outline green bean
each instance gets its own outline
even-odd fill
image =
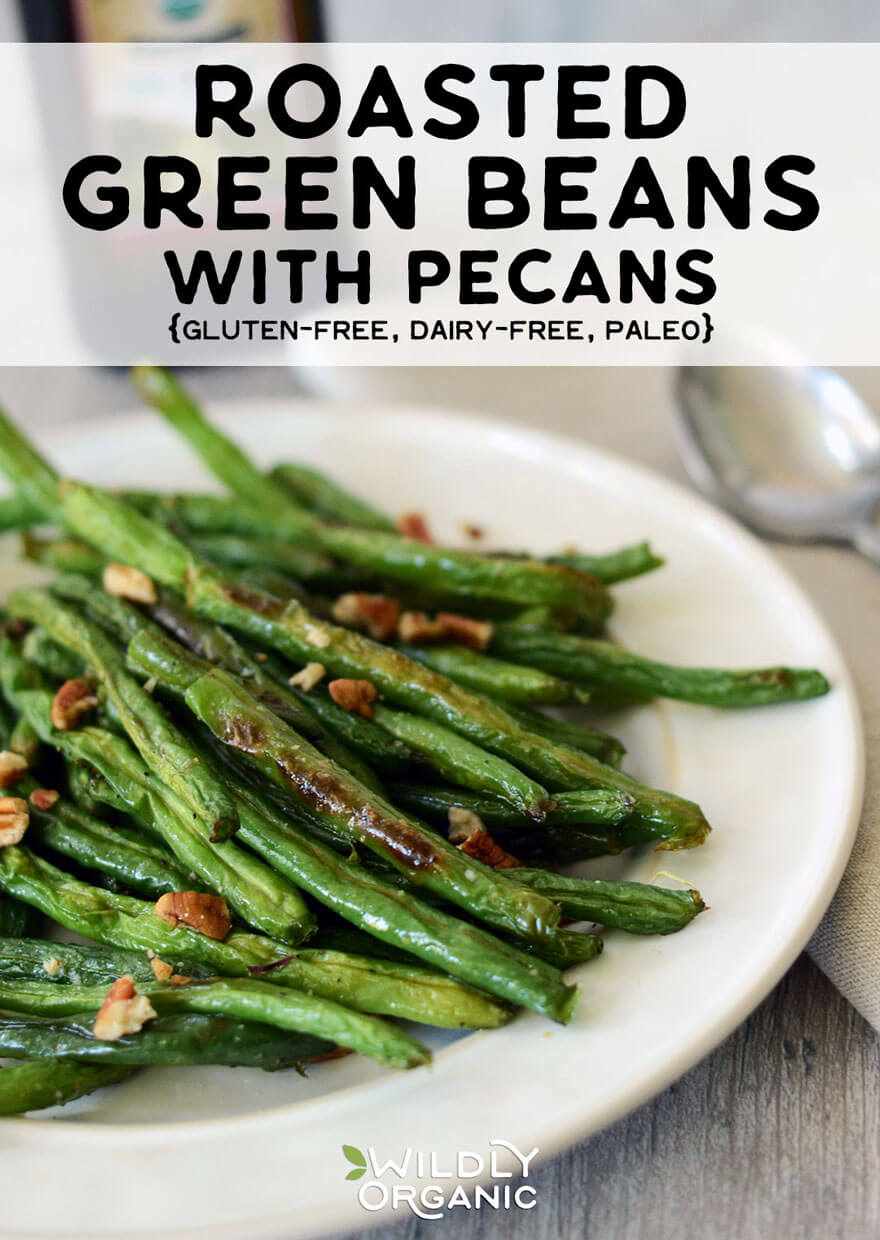
[[[459,645],[432,645],[421,648],[404,645],[399,646],[406,655],[456,681],[465,687],[497,699],[507,704],[533,705],[548,704],[584,704],[589,701],[589,692],[564,680],[536,669],[509,662],[480,653]]]
[[[489,598],[520,605],[541,601],[552,607],[573,611],[593,630],[600,630],[611,611],[610,597],[597,579],[570,569],[546,564],[538,559],[503,560],[425,543],[395,535],[343,526],[334,527],[320,526],[319,546],[343,560],[390,579],[414,586],[422,586],[466,598]],[[290,535],[294,534],[295,522],[291,521]]]
[[[115,1041],[103,1041],[95,1038],[90,1024],[72,1017],[62,1022],[21,1015],[0,1017],[0,1057],[50,1059],[56,1062],[72,1060],[76,1062],[136,1066],[162,1066],[207,1064],[252,1067],[272,1071],[297,1065],[329,1053],[334,1049],[331,1042],[308,1035],[298,1035],[250,1022],[231,1020],[227,1017],[196,1014],[182,1014],[156,1018],[137,1034],[124,1036]]]
[[[185,807],[176,801],[171,790],[139,781],[138,763],[121,739],[95,728],[81,728],[59,741],[66,750],[93,764],[118,795],[117,804],[139,822],[151,821],[158,836],[165,842],[188,873],[196,876],[212,891],[223,896],[232,910],[246,924],[283,941],[296,944],[305,941],[314,930],[315,919],[299,893],[291,884],[233,841],[210,842],[204,839],[187,818]]]
[[[565,804],[563,809],[551,808],[540,831],[510,812],[509,807],[498,801],[454,788],[425,786],[400,783],[390,787],[390,795],[395,803],[433,823],[446,834],[449,826],[449,812],[451,808],[465,809],[477,815],[505,849],[520,859],[542,864],[565,865],[601,856],[615,855],[635,843],[644,842],[631,829],[631,819],[615,825],[612,820],[621,818],[621,807],[629,804],[625,798],[618,800],[619,794],[604,790],[564,794],[554,800],[551,805]]]
[[[586,786],[606,786],[632,793],[636,798],[635,817],[662,842],[660,847],[689,847],[702,842],[709,830],[701,811],[689,801],[643,786],[573,748],[556,744],[524,728],[499,705],[463,689],[454,682],[357,633],[318,620],[295,600],[283,601],[225,582],[208,569],[192,564],[178,575],[179,562],[186,549],[170,557],[165,555],[165,532],[141,556],[157,579],[188,589],[189,605],[204,616],[247,632],[253,638],[300,662],[311,661],[318,649],[322,663],[336,675],[371,679],[389,700],[432,718],[512,762],[550,786],[570,790]],[[107,546],[122,550],[139,538],[149,539],[148,522],[120,506],[108,524],[108,496],[96,505],[88,487],[68,490],[64,509],[73,523]]]
[[[38,524],[41,519],[41,509],[28,502],[23,495],[16,493],[11,495],[0,497],[0,532],[22,529],[34,524]]]
[[[108,634],[122,645],[143,628],[151,626],[151,621],[142,608],[120,597],[110,594],[88,577],[81,574],[61,573],[53,579],[48,588],[55,598],[77,605]],[[33,629],[32,633],[40,633],[40,629]]]
[[[136,563],[154,579],[187,593],[189,605],[202,615],[239,630],[296,661],[308,662],[320,647],[322,663],[337,676],[368,677],[390,701],[430,717],[507,759],[550,787],[572,790],[578,787],[605,786],[629,791],[637,798],[633,818],[661,841],[660,847],[690,847],[702,842],[710,829],[700,809],[691,802],[638,784],[587,755],[523,729],[501,706],[470,692],[401,654],[354,633],[320,622],[298,602],[282,600],[229,582],[194,560],[191,553],[169,532],[114,497],[82,484],[66,483],[57,489],[63,500],[63,517],[70,528],[118,561]],[[3,438],[0,463],[21,477],[33,478],[32,449],[18,446],[17,434]],[[47,510],[52,509],[54,494],[47,498]],[[37,457],[39,468],[49,468]]]
[[[8,601],[11,614],[40,625],[58,642],[87,661],[97,674],[134,745],[156,776],[168,784],[206,828],[212,840],[227,838],[237,827],[235,810],[228,792],[203,776],[198,767],[198,759],[180,732],[125,668],[124,659],[99,628],[57,601],[44,590],[16,590]]]
[[[93,818],[115,825],[116,815],[109,811],[115,810],[125,814],[131,812],[127,804],[98,772],[88,764],[70,759],[65,762],[68,795],[71,802]]]
[[[72,1062],[56,1062],[49,1060],[37,1060],[0,1068],[0,1116],[16,1115],[64,1104],[96,1090],[119,1082],[131,1075],[132,1069],[124,1065],[110,1064],[91,1065]]]
[[[413,749],[381,727],[376,722],[344,709],[334,702],[325,688],[321,684],[307,693],[294,687],[293,692],[300,701],[306,703],[326,728],[334,733],[346,746],[355,751],[370,765],[384,775],[398,775],[420,764],[421,758]],[[267,666],[272,670],[271,661]]]
[[[239,798],[242,841],[328,907],[386,943],[399,944],[420,959],[451,974],[456,979],[487,990],[507,1002],[536,1007],[534,994],[545,995],[548,978],[535,972],[514,950],[481,930],[422,903],[410,890],[404,893],[378,876],[343,858],[293,825],[288,816],[249,788]],[[415,978],[419,1007],[399,1014],[449,1027],[494,1027],[506,1019],[505,1010],[479,992],[453,986],[448,995],[442,979],[431,979],[432,998],[425,993],[429,975],[420,972]],[[539,1001],[546,1010],[546,997]]]
[[[503,759],[491,754],[434,721],[376,704],[373,708],[375,720],[395,737],[420,753],[431,766],[451,782],[473,790],[494,795],[514,806],[527,819],[542,821],[545,816],[546,790]]]
[[[425,902],[404,884],[389,882],[389,876],[366,870],[297,827],[288,812],[269,802],[248,784],[238,794],[242,840],[321,903],[387,945],[397,946],[460,980],[487,991],[508,1003],[532,1007],[559,1018],[563,1000],[571,997],[557,994],[549,1008],[546,988],[557,989],[558,978],[535,970],[517,951],[477,927],[461,921]],[[444,1006],[436,998],[431,1006],[431,1023],[460,1027],[491,1027],[505,1019],[486,996],[470,990],[466,1005],[460,998],[448,1019],[440,1016]]]
[[[340,734],[340,729],[327,728],[307,695],[297,693],[282,677],[277,679],[232,636],[219,626],[211,624],[192,614],[178,600],[165,596],[152,611],[153,617],[183,645],[209,663],[218,665],[245,681],[252,693],[275,713],[312,741],[320,751],[350,772],[363,783],[377,791],[381,791],[381,786],[375,774]],[[128,637],[133,636],[137,630],[129,629]]]
[[[321,516],[333,521],[366,529],[374,529],[394,532],[395,524],[375,507],[356,497],[319,471],[299,463],[284,462],[274,467],[269,473],[270,479],[284,488],[297,503]]]
[[[22,642],[22,653],[27,662],[32,664],[54,680],[63,681],[84,675],[84,660],[61,645],[48,635],[45,630],[39,627],[33,627],[25,636]],[[95,590],[94,582],[88,582],[89,590]]]
[[[603,731],[582,724],[548,715],[538,710],[513,707],[508,704],[506,709],[519,723],[549,740],[587,753],[609,766],[618,767],[626,751],[625,746],[615,737]]]
[[[265,1024],[297,1034],[306,1034],[350,1049],[389,1066],[408,1069],[429,1062],[431,1053],[407,1033],[377,1018],[347,1009],[337,1002],[285,989],[254,979],[208,979],[172,987],[158,982],[139,984],[138,993],[147,996],[158,1014],[197,1013]],[[69,1017],[100,1009],[107,993],[104,987],[38,982],[0,982],[0,1009],[35,1015]]]
[[[386,944],[401,948],[467,982],[483,988],[512,1003],[534,1007],[533,993],[542,982],[529,967],[524,982],[519,954],[476,927],[460,921],[422,902],[410,888],[405,894],[386,877],[366,870],[298,828],[287,812],[260,795],[250,784],[237,788],[242,840],[324,905]]]
[[[354,845],[364,844],[396,867],[410,882],[451,899],[484,920],[523,937],[553,946],[556,911],[551,904],[546,911],[522,902],[518,891],[510,901],[498,876],[390,807],[387,803],[316,762],[307,745],[267,711],[258,709],[232,678],[216,671],[201,675],[198,667],[175,658],[168,644],[157,644],[142,632],[129,646],[130,663],[143,674],[170,679],[178,690],[190,679],[184,699],[219,739],[250,755],[261,770],[284,790],[301,797],[307,811],[316,812]],[[572,1000],[556,975],[536,972],[485,935],[475,943],[473,933],[462,940],[451,920],[440,925],[443,941],[439,948],[426,936],[424,919],[413,937],[413,917],[400,918],[400,907],[388,907],[388,916],[375,916],[377,902],[391,894],[373,882],[362,924],[370,931],[400,941],[401,926],[414,952],[447,968],[456,976],[483,985],[494,993],[564,1020]],[[286,848],[266,838],[264,821],[251,843],[285,873]],[[325,879],[318,897],[329,904]],[[311,890],[308,880],[297,874],[295,879]],[[338,911],[350,918],[344,904]]]
[[[245,538],[235,534],[215,533],[193,533],[187,529],[182,532],[183,540],[203,559],[217,565],[242,568],[264,568],[287,573],[297,580],[334,588],[352,588],[372,581],[363,572],[337,563],[322,553],[295,546],[288,541],[269,538]],[[101,554],[77,539],[39,536],[29,531],[22,535],[21,547],[24,558],[56,571],[95,578],[102,575],[106,560]],[[157,519],[173,523],[178,500],[169,497],[158,502],[153,514]],[[211,497],[204,497],[205,502],[224,503]]]
[[[0,899],[0,953],[6,938],[19,938],[33,932],[38,926],[41,919],[35,911],[27,905],[13,898],[4,897]]]
[[[665,559],[654,554],[648,542],[639,542],[606,554],[597,554],[571,553],[547,556],[548,562],[560,564],[594,575],[606,585],[616,584],[658,569],[664,565]]]
[[[555,938],[551,946],[542,945],[540,949],[534,948],[535,953],[562,970],[593,960],[601,954],[604,946],[602,939],[599,935],[562,930]]]
[[[495,597],[525,605],[540,603],[572,610],[593,626],[601,627],[610,612],[610,598],[597,579],[572,569],[531,560],[502,560],[429,545],[378,530],[365,530],[322,522],[294,503],[284,488],[261,473],[231,440],[209,424],[196,403],[167,371],[141,365],[132,372],[137,389],[191,444],[206,464],[237,496],[276,522],[275,536],[287,537],[388,577],[418,584],[425,584],[470,596]]]
[[[66,479],[57,485],[62,518],[72,532],[102,552],[103,557],[122,564],[137,566],[155,581],[180,587],[196,564],[193,554],[170,529],[135,510],[117,497],[96,487]],[[0,427],[6,428],[7,422],[0,421]],[[4,454],[0,448],[0,462]]]
[[[167,850],[146,840],[137,842],[60,798],[49,810],[41,811],[31,806],[29,836],[87,869],[96,870],[133,891],[157,898],[163,893],[186,890],[193,883],[190,875]],[[21,781],[22,794],[27,795],[34,781]]]
[[[21,550],[24,557],[47,568],[57,571],[81,574],[91,577],[100,577],[106,562],[103,556],[85,543],[73,538],[46,538],[27,533],[22,537]]]
[[[157,633],[156,621],[208,662],[216,663],[244,679],[254,694],[309,738],[327,755],[344,766],[364,782],[379,790],[379,782],[366,764],[333,734],[329,735],[307,700],[300,700],[288,684],[276,682],[234,637],[221,628],[194,616],[176,599],[166,595],[151,609],[152,621],[135,606],[96,588],[86,577],[68,574],[56,578],[51,587],[52,593],[63,599],[77,603],[116,639],[125,642],[145,628]]]
[[[436,720],[492,752],[497,753],[554,790],[606,787],[622,791],[635,797],[633,816],[638,826],[655,835],[661,848],[691,847],[702,843],[710,829],[697,805],[671,794],[650,788],[570,746],[561,745],[519,724],[501,705],[463,689],[453,681],[364,636],[316,619],[294,600],[286,603],[223,582],[199,569],[189,576],[190,606],[219,621],[248,632],[255,640],[280,650],[290,658],[307,661],[319,646],[321,662],[337,676],[369,679],[389,701]]]
[[[16,714],[11,703],[9,703],[0,695],[0,747],[7,747],[9,737],[14,726]],[[0,610],[0,638],[8,637],[9,627],[5,614]]]
[[[254,521],[235,522],[221,497],[193,495],[164,495],[154,492],[125,491],[120,494],[147,516],[170,515],[208,535],[201,553],[210,560],[209,546],[215,537],[222,539],[224,529],[247,531],[254,528]],[[548,564],[558,564],[598,578],[603,585],[616,585],[663,567],[665,560],[653,552],[647,541],[601,554],[573,552],[544,557]],[[358,511],[331,511],[331,506],[317,506],[305,491],[286,486],[288,471],[311,472],[300,465],[282,464],[269,471],[269,477],[282,485],[292,498],[317,515],[362,529],[379,529],[390,534],[395,531],[394,523],[380,513],[354,499]],[[217,544],[218,562],[230,564],[262,563],[281,568],[285,562],[295,564],[295,558],[288,559],[283,549],[291,544],[274,541],[269,536],[269,527],[257,517],[255,527],[266,536],[262,539],[236,538]],[[0,500],[0,529],[24,528],[40,522],[41,514],[17,495]],[[313,579],[337,580],[341,570],[336,564],[336,575],[330,571],[331,560],[315,559],[315,565],[322,564]],[[307,579],[312,561],[304,557],[305,573],[293,573]],[[303,548],[293,548],[294,555],[308,556]],[[322,477],[322,481],[337,490],[336,484]],[[517,558],[526,559],[529,554],[523,553]]]
[[[405,1069],[420,1066],[429,1062],[432,1056],[427,1048],[397,1026],[330,1000],[254,980],[224,979],[214,982],[195,982],[189,986],[150,990],[150,997],[159,1012],[191,1011],[228,1015],[241,1020],[251,1020],[326,1039],[390,1066]],[[367,965],[370,972],[391,977],[399,966],[371,960]],[[340,953],[325,953],[328,958],[344,959]]]
[[[319,621],[293,600],[285,602],[227,583],[206,568],[192,565],[176,576],[185,548],[170,557],[165,555],[166,532],[141,555],[147,556],[152,574],[170,585],[187,586],[190,605],[203,615],[242,630],[296,660],[308,662],[319,648],[322,662],[338,676],[364,677],[372,680],[388,699],[443,723],[551,785],[569,790],[586,786],[608,786],[631,792],[636,798],[635,817],[662,841],[660,847],[689,847],[702,842],[709,828],[697,806],[680,798],[645,787],[573,748],[555,744],[523,727],[499,705],[464,690],[454,682],[357,633]],[[73,524],[104,544],[122,550],[138,538],[149,539],[148,522],[120,506],[108,525],[108,496],[95,505],[89,488],[68,489],[65,510]]]
[[[269,478],[283,486],[292,499],[319,516],[363,529],[377,529],[393,533],[396,527],[388,517],[342,490],[331,480],[299,464],[281,463],[269,471]],[[592,554],[577,552],[554,554],[543,557],[546,562],[576,569],[596,577],[605,585],[617,584],[655,570],[666,564],[664,558],[654,553],[647,540],[604,553]],[[208,532],[228,528],[229,515],[219,507],[212,507],[218,497],[210,496],[128,492],[122,493],[124,498],[146,514],[153,515],[165,506],[185,523],[190,501],[194,527]],[[316,502],[310,474],[339,496],[339,504],[332,497],[326,505]],[[29,520],[21,524],[32,524],[40,515],[28,508]],[[510,559],[509,552],[489,554]],[[513,558],[529,558],[527,553],[520,553]],[[266,528],[261,522],[257,528]]]
[[[706,907],[696,890],[676,890],[638,882],[595,879],[556,874],[540,869],[519,869],[515,871],[518,879],[551,896],[560,903],[566,916],[580,920],[585,920],[643,935],[673,933],[685,927]]]
[[[532,824],[520,814],[512,811],[510,805],[493,797],[462,792],[459,788],[431,786],[398,782],[389,786],[393,799],[401,798],[401,804],[425,807],[426,814],[433,820],[447,821],[449,809],[455,807],[469,810],[481,818],[487,827],[518,828],[533,828]],[[561,827],[593,825],[615,826],[627,818],[632,806],[632,798],[615,791],[601,789],[558,794],[548,800],[544,827]]]
[[[512,1004],[548,1010],[543,994],[548,979],[542,970],[536,973],[516,950],[480,929],[424,902],[412,889],[402,890],[387,879],[341,857],[296,827],[283,813],[249,788],[240,801],[242,831],[248,843],[327,907],[387,947],[401,949],[471,985],[479,987]],[[480,1015],[481,1024],[490,1024],[490,1013]],[[561,1006],[548,1013],[559,1018]]]
[[[552,950],[552,963],[563,969],[594,959],[603,951],[603,940],[596,934],[587,934],[579,932],[563,931],[556,937]],[[401,954],[376,943],[372,939],[349,928],[328,927],[320,930],[320,945],[338,950],[353,951],[368,955],[379,953],[385,959],[398,960]],[[540,957],[544,950],[543,946],[540,952],[530,948],[525,949]]]
[[[456,903],[497,927],[528,938],[545,936],[557,922],[555,908],[547,901],[535,906],[518,892],[511,896],[492,871],[463,859],[458,851],[397,810],[332,763],[251,696],[238,682],[217,668],[200,675],[198,667],[185,665],[169,648],[142,632],[129,645],[129,663],[140,673],[179,685],[190,679],[183,698],[195,715],[225,744],[241,752],[269,779],[347,836],[356,847],[362,845],[389,862],[414,882]]]
[[[45,520],[57,524],[63,524],[58,484],[58,475],[8,417],[0,410],[0,467],[13,484],[20,501],[30,507]]]
[[[280,572],[260,566],[240,570],[239,582],[246,587],[287,599],[295,598],[306,606],[315,606],[315,599],[300,583]]]
[[[380,959],[406,963],[408,956],[407,952],[396,947],[392,943],[377,939],[371,934],[358,929],[349,924],[334,924],[330,922],[320,925],[315,942],[315,946],[331,950],[356,953],[360,955],[376,957]]]
[[[393,1016],[451,1028],[495,1026],[507,1020],[507,1010],[485,995],[422,966],[402,966],[334,952],[306,948],[291,950],[285,945],[257,935],[234,931],[219,943],[179,922],[173,929],[154,913],[153,906],[136,898],[96,888],[73,878],[21,846],[0,849],[0,891],[9,892],[41,909],[66,928],[112,946],[153,952],[183,974],[190,960],[219,974],[246,979],[255,970],[273,984],[288,987],[368,1013]],[[577,993],[568,987],[568,1015]]]
[[[35,766],[39,760],[40,752],[40,740],[27,718],[19,717],[9,735],[8,748],[23,758],[29,767]]]
[[[233,841],[210,842],[201,837],[186,817],[185,807],[177,803],[169,790],[145,786],[137,780],[137,765],[129,755],[125,767],[121,744],[108,733],[100,735],[97,729],[79,729],[74,740],[63,742],[92,762],[115,790],[136,821],[151,820],[157,833],[191,875],[196,875],[208,889],[224,897],[232,910],[247,925],[286,942],[296,944],[307,940],[314,928],[315,917],[293,885]]]
[[[830,687],[826,678],[817,670],[782,667],[742,670],[671,666],[638,656],[611,643],[550,630],[502,626],[496,629],[491,647],[503,655],[585,683],[642,697],[662,696],[708,706],[738,708],[797,701],[825,695]]]
[[[231,908],[248,924],[290,942],[301,942],[314,928],[314,917],[294,887],[231,840],[214,842],[207,840],[185,805],[169,786],[151,777],[126,739],[92,725],[66,731],[55,731],[50,721],[52,694],[41,687],[37,671],[24,665],[8,638],[0,639],[0,675],[5,693],[21,709],[44,739],[60,748],[67,758],[94,766],[116,792],[120,805],[139,822],[149,821],[187,870],[201,877],[211,889],[226,898]],[[189,751],[198,762],[200,754],[190,746]]]
[[[297,546],[286,540],[263,538],[246,539],[235,535],[215,534],[187,537],[186,541],[201,558],[230,567],[244,567],[261,566],[280,571],[304,582],[332,585],[359,580],[350,572],[322,553]]]
[[[291,539],[289,528],[280,529],[279,524],[250,505],[231,500],[229,496],[205,493],[173,493],[155,495],[153,504],[148,506],[137,503],[133,505],[140,514],[186,531],[187,538],[203,536],[237,536],[248,540],[253,538],[278,540],[281,536],[300,545],[298,539]],[[130,492],[123,492],[117,498],[129,505],[132,498]]]
[[[84,945],[24,937],[16,939],[0,940],[0,977],[6,981],[34,981],[108,987],[125,973],[131,975],[137,983],[152,983],[155,979],[148,954],[104,945]],[[188,976],[201,977],[210,976],[212,972],[191,960],[178,960],[177,964]]]

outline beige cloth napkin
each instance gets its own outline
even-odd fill
[[[807,948],[811,956],[843,994],[876,1029],[880,1030],[880,778],[880,578],[880,571],[843,549],[792,549],[785,548],[782,554],[833,628],[854,678],[864,720],[867,779],[863,815],[850,861],[832,904]]]

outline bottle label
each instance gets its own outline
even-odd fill
[[[72,9],[78,38],[90,42],[203,41],[281,42],[296,38],[291,0],[72,0]]]

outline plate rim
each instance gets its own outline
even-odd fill
[[[280,413],[371,421],[432,422],[439,428],[453,422],[490,433],[499,433],[554,452],[589,458],[592,464],[619,471],[709,521],[714,533],[767,568],[836,657],[840,672],[834,683],[845,699],[851,767],[846,783],[849,801],[823,883],[816,885],[793,931],[768,955],[758,976],[672,1055],[617,1094],[584,1121],[557,1122],[542,1133],[537,1166],[608,1126],[654,1097],[700,1062],[761,1003],[806,945],[832,899],[850,855],[861,815],[865,774],[864,732],[859,702],[849,668],[836,637],[804,589],[765,544],[739,522],[685,485],[643,464],[584,439],[461,409],[447,409],[410,403],[316,399],[293,393],[289,396],[263,395],[211,400],[211,414],[221,426],[237,426],[243,409],[249,421]],[[205,1130],[238,1129],[282,1123],[288,1114],[362,1092],[369,1085],[357,1084],[322,1097],[238,1116],[179,1121],[170,1124],[102,1122],[93,1126],[38,1119],[5,1119],[0,1134],[13,1129],[46,1152],[49,1145],[83,1142],[92,1149],[108,1140],[131,1145],[148,1136],[185,1141]],[[322,1234],[350,1227],[376,1227],[396,1217],[388,1210],[365,1217],[352,1199],[326,1207],[318,1230],[302,1231],[294,1211],[246,1221],[249,1238]],[[154,414],[124,411],[34,427],[35,442],[61,451],[67,443],[80,443],[93,435],[117,435],[155,424]],[[207,1223],[203,1234],[218,1237],[242,1235],[241,1226]],[[28,1232],[28,1237],[77,1237],[85,1233],[53,1231]],[[162,1229],[170,1239],[194,1235],[193,1227]],[[131,1229],[102,1235],[141,1236],[145,1233]],[[485,1031],[441,1052],[449,1055]]]

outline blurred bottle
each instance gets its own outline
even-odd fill
[[[206,42],[232,41],[239,42],[316,42],[322,38],[318,0],[18,0],[26,38],[34,42]]]
[[[138,200],[137,172],[145,151],[183,155],[199,166],[208,204],[216,168],[216,149],[206,152],[191,130],[191,44],[265,43],[267,58],[284,57],[284,45],[319,42],[322,37],[319,0],[18,0],[25,36],[30,44],[34,84],[53,183],[59,186],[70,163],[90,151],[110,151],[120,158],[124,168],[117,178]],[[124,331],[139,307],[168,301],[169,279],[134,211],[130,222],[108,235],[74,231],[61,216],[60,224],[66,292],[75,329],[97,359],[107,355],[109,343]],[[162,233],[169,245],[232,248],[232,243],[219,237],[209,217],[201,234],[170,226]],[[271,133],[261,140],[261,153],[277,156],[270,143],[283,137]],[[274,215],[281,210],[270,188],[263,208]],[[66,44],[95,45],[92,57]]]

